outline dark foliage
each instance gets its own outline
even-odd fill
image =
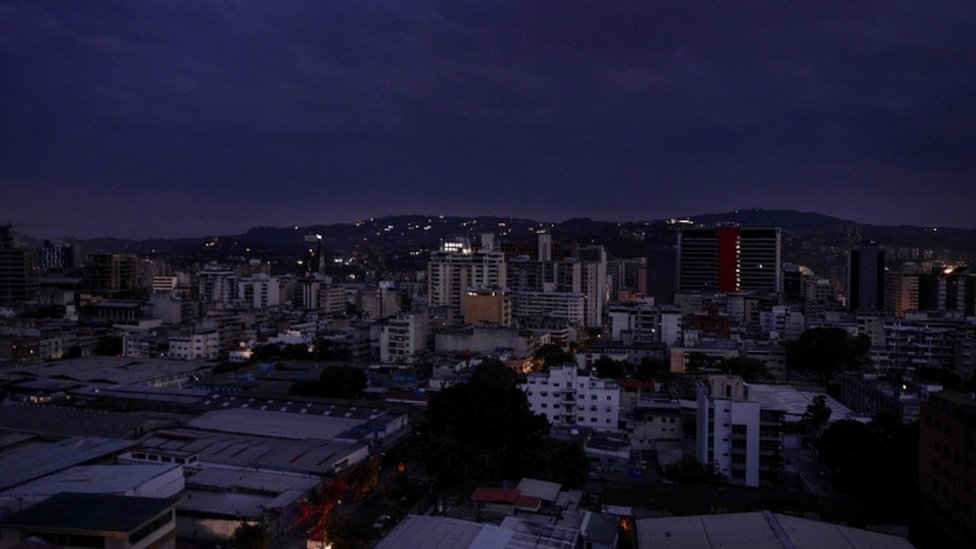
[[[899,520],[910,520],[915,508],[917,493],[918,445],[918,424],[906,425],[888,416],[879,416],[868,424],[847,420],[834,422],[817,441],[820,461],[834,470],[837,477],[838,487],[847,494],[863,497]]]
[[[534,354],[534,358],[542,361],[544,368],[549,369],[551,366],[563,364],[576,364],[574,356],[570,353],[564,350],[560,346],[553,344],[545,344],[538,349]]]
[[[496,361],[487,361],[476,368],[470,382],[456,385],[436,394],[431,398],[427,412],[427,423],[421,428],[420,453],[436,486],[443,487],[474,479],[495,481],[520,478],[528,473],[540,457],[549,455],[550,450],[558,454],[560,450],[546,447],[549,425],[544,417],[532,413],[524,393],[517,384],[517,376],[509,369]]]
[[[231,545],[234,549],[267,549],[269,542],[267,533],[263,527],[259,524],[251,524],[243,522],[235,529],[230,541]]]
[[[95,355],[108,356],[121,356],[123,352],[123,342],[121,337],[113,336],[102,336],[98,338],[95,348],[93,351]]]
[[[715,463],[701,463],[690,457],[686,456],[672,464],[662,467],[661,472],[661,477],[678,484],[716,486],[728,485],[728,480],[719,470]]]
[[[350,366],[331,366],[324,369],[318,380],[304,380],[294,383],[289,389],[289,394],[295,395],[350,399],[357,399],[366,387],[368,382],[367,375],[363,369]]]
[[[824,383],[830,380],[840,372],[860,369],[870,348],[870,340],[862,334],[856,337],[839,328],[812,328],[804,331],[798,340],[787,344],[787,367],[792,370],[815,375]]]
[[[772,380],[773,378],[765,364],[761,361],[757,359],[744,357],[735,357],[726,360],[720,364],[729,374],[738,376],[748,382],[763,382]]]

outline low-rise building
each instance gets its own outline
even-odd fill
[[[548,372],[529,374],[527,381],[523,386],[532,412],[546,416],[552,425],[571,426],[577,425],[603,430],[615,430],[619,429],[620,409],[620,394],[619,387],[615,381],[595,378],[585,375],[579,375],[576,365],[553,366]]]

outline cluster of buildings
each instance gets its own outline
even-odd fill
[[[783,451],[801,445],[801,419],[815,397],[828,391],[787,371],[785,346],[811,328],[836,328],[869,342],[864,371],[841,374],[828,400],[833,420],[891,413],[906,422],[927,418],[943,387],[917,372],[951,373],[967,384],[976,370],[976,276],[964,265],[935,260],[893,264],[894,254],[870,241],[846,249],[846,264],[826,278],[783,260],[781,229],[727,225],[703,227],[674,223],[672,243],[648,246],[646,257],[614,258],[603,246],[561,242],[542,232],[531,242],[505,242],[490,233],[444,240],[429,256],[425,270],[387,273],[384,280],[327,277],[321,237],[309,235],[302,273],[274,274],[266,262],[242,259],[177,266],[124,254],[82,254],[73,244],[46,243],[40,249],[23,246],[9,227],[0,230],[0,388],[17,405],[0,408],[0,470],[17,472],[2,475],[0,506],[9,515],[57,496],[76,478],[114,478],[99,495],[166,498],[173,524],[191,536],[222,538],[243,518],[284,533],[309,512],[300,498],[408,431],[406,416],[388,402],[424,407],[428,393],[464,380],[480,357],[495,357],[528,374],[522,386],[532,410],[546,417],[557,435],[582,441],[596,477],[638,478],[646,475],[650,459],[663,466],[687,456],[712,464],[736,486],[776,484],[789,472]],[[260,379],[223,381],[211,375],[215,364],[253,361],[259,347],[270,344],[298,349],[312,362],[337,358],[390,375],[367,391],[373,405],[357,407],[287,397],[285,379],[258,390]],[[646,377],[601,378],[595,365],[608,360],[685,375],[691,383],[681,392]],[[448,528],[468,535],[512,538],[556,529],[513,519],[503,531],[444,523],[432,527],[427,517],[413,517],[400,529]],[[42,412],[38,404],[71,400],[138,409],[141,415],[115,414],[101,424],[75,405]],[[740,357],[761,363],[771,375],[762,383],[742,381],[722,365]],[[969,493],[943,495],[944,479],[931,490],[947,515],[966,517]],[[542,369],[536,353],[547,344],[572,352],[575,361]],[[583,519],[565,535],[574,544],[588,536]],[[523,512],[526,506],[504,493],[499,504]],[[64,312],[57,317],[28,313],[54,307]],[[44,452],[40,459],[24,461],[28,452]],[[945,478],[946,463],[930,466]]]
[[[411,433],[405,410],[378,402],[332,401],[292,396],[272,379],[264,384],[260,378],[246,386],[225,383],[216,391],[211,364],[201,361],[91,357],[21,365],[0,369],[0,385],[7,396],[0,410],[0,519],[4,548],[32,536],[59,545],[78,545],[58,536],[80,536],[101,547],[174,547],[175,539],[226,541],[242,523],[261,525],[272,539],[297,530],[309,519],[321,515],[331,484],[347,470],[387,452]],[[98,528],[112,508],[134,506],[119,528]],[[91,501],[55,519],[43,513],[68,504],[64,502]],[[23,393],[46,396],[17,402],[8,397]],[[145,515],[137,511],[146,499],[161,503],[147,506]],[[74,531],[66,531],[60,521],[72,521]]]

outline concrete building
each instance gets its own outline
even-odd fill
[[[413,363],[419,355],[429,350],[429,342],[430,336],[428,318],[426,312],[403,312],[390,318],[383,327],[380,338],[380,360],[385,363]]]
[[[891,535],[766,511],[755,512],[673,517],[641,518],[636,521],[636,531],[639,549],[682,549],[686,548],[713,549],[735,547],[746,547],[758,549],[787,547],[804,548],[867,549],[913,549],[913,545],[906,539]]]
[[[919,507],[923,520],[936,529],[938,547],[973,547],[976,543],[976,494],[974,494],[976,453],[976,402],[972,394],[953,391],[944,391],[930,396],[928,402],[922,405],[919,426],[919,480],[920,500]]]
[[[874,241],[866,241],[858,247],[850,250],[848,258],[847,284],[848,300],[848,308],[852,311],[884,311],[885,295],[885,253]]]
[[[213,360],[219,358],[221,349],[219,343],[218,333],[215,331],[205,331],[190,335],[170,336],[168,357],[179,360]]]
[[[512,299],[506,290],[482,288],[478,289],[470,289],[462,295],[461,306],[464,323],[470,325],[488,324],[498,326],[510,326],[512,319]]]
[[[256,309],[264,309],[277,306],[282,305],[280,286],[279,282],[277,278],[262,274],[258,274],[250,277],[243,277],[237,281],[237,297],[245,306]]]
[[[34,298],[38,290],[38,283],[40,271],[40,255],[36,249],[24,248],[20,246],[19,240],[9,225],[0,226],[0,305],[10,305],[19,304]]]
[[[513,315],[517,318],[557,318],[566,319],[571,325],[578,326],[583,325],[586,312],[586,297],[583,293],[562,292],[521,291],[514,294],[513,303]]]
[[[3,519],[0,523],[0,549],[12,548],[31,536],[60,547],[100,547],[106,549],[174,549],[176,536],[174,500],[167,498],[153,498],[64,492]]]
[[[748,385],[738,376],[709,376],[709,388],[699,388],[697,407],[695,457],[700,463],[715,463],[720,471],[735,485],[758,486],[766,480],[767,475],[776,474],[777,469],[783,467],[781,454],[783,410],[763,408],[759,402],[750,399]]]
[[[472,289],[506,289],[507,280],[505,256],[502,252],[485,251],[473,252],[471,248],[450,246],[454,242],[445,242],[440,251],[431,252],[427,272],[428,292],[428,305],[432,307],[443,307],[450,311],[456,318],[460,318],[462,311],[462,296]]]
[[[619,429],[620,411],[620,390],[616,382],[578,374],[576,365],[553,366],[548,372],[530,373],[523,387],[533,413],[544,415],[552,425],[563,426],[579,426],[602,430],[615,430]]]
[[[198,297],[201,304],[208,309],[214,308],[218,309],[230,307],[238,294],[237,277],[233,270],[226,266],[215,263],[209,263],[197,273],[198,285]]]
[[[140,265],[139,258],[133,255],[109,254],[95,254],[86,256],[83,272],[86,289],[96,295],[111,297],[119,297],[131,293],[138,288],[139,283]]]
[[[505,354],[515,359],[520,359],[531,357],[539,347],[551,342],[551,333],[547,330],[532,330],[486,326],[470,326],[462,328],[443,329],[436,332],[434,336],[435,343],[434,347],[437,352],[469,352],[495,356]]]
[[[771,293],[781,293],[781,233],[779,228],[746,228],[735,225],[724,225],[711,228],[686,228],[678,230],[677,259],[677,292],[697,291],[704,292],[712,291],[733,292],[744,290]]]

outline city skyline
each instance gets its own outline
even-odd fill
[[[160,5],[105,2],[96,4],[1,2],[0,33],[0,223],[61,223],[58,227],[23,232],[40,236],[164,238],[241,233],[251,226],[338,223],[393,214],[493,215],[556,221],[578,217],[630,221],[757,207],[811,211],[870,224],[975,227],[967,199],[974,191],[976,128],[970,90],[976,88],[976,6],[951,2],[814,6],[683,6],[496,3],[480,7],[431,2],[272,6],[264,3]]]

